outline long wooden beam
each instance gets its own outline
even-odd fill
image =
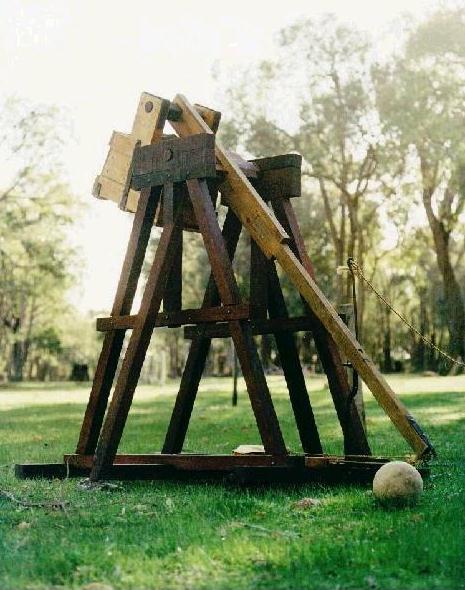
[[[202,309],[187,309],[174,312],[161,312],[156,315],[155,327],[166,327],[178,325],[195,324],[200,324],[214,322],[224,322],[241,319],[248,319],[250,312],[249,304],[243,303],[237,305],[219,306]],[[133,329],[137,321],[137,314],[135,315],[126,315],[97,318],[96,325],[97,331],[104,332],[115,330],[120,330]]]
[[[261,455],[242,457],[222,455],[214,456],[190,455],[116,455],[114,464],[106,466],[103,473],[105,479],[122,480],[162,480],[201,481],[213,479],[234,484],[250,485],[263,484],[285,484],[290,485],[307,482],[371,484],[376,471],[390,459],[379,457],[367,457],[299,456],[288,456],[283,464],[279,466],[275,464],[275,457],[268,455]],[[89,474],[93,457],[84,455],[78,456],[66,456],[64,463],[36,464],[15,464],[15,473],[17,478],[54,478],[83,477]],[[420,474],[426,478],[429,474],[429,469],[419,465]]]
[[[227,180],[224,186],[219,188],[228,191],[228,202],[250,234],[269,258],[274,257],[338,345],[346,355],[401,434],[420,458],[433,452],[432,446],[423,432],[358,342],[338,316],[336,311],[287,244],[289,237],[241,170],[228,156],[220,144],[216,142],[215,152],[218,160],[227,173]],[[182,137],[197,133],[212,133],[198,113],[183,95],[177,95],[173,101],[182,111],[182,116],[171,124],[177,133]]]
[[[292,333],[302,331],[308,332],[312,330],[312,324],[310,319],[305,316],[290,318],[286,317],[266,319],[254,319],[246,321],[250,326],[253,335],[274,334],[280,332],[288,332]],[[221,322],[222,323],[213,324],[206,326],[186,326],[184,329],[184,338],[188,340],[199,336],[211,338],[227,338],[231,336],[231,332],[227,323]]]

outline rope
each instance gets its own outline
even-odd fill
[[[370,281],[366,278],[356,260],[352,258],[348,258],[347,263],[348,268],[351,273],[353,278],[357,276],[366,283],[371,290],[378,298],[381,301],[407,326],[411,332],[415,334],[428,346],[437,352],[452,363],[461,367],[465,367],[465,363],[452,357],[427,338],[387,301],[385,297],[378,291]]]

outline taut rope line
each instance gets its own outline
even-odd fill
[[[417,335],[424,343],[454,364],[461,367],[465,367],[465,363],[452,357],[427,338],[414,326],[399,312],[396,310],[365,276],[362,271],[356,260],[350,257],[347,261],[348,268],[353,277],[358,276],[361,280],[365,282],[374,294],[408,327],[410,331]]]

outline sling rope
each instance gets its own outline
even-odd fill
[[[465,367],[465,363],[460,360],[455,359],[448,354],[423,335],[420,331],[407,320],[401,313],[396,310],[365,276],[362,270],[356,260],[350,257],[347,261],[347,266],[351,274],[354,282],[355,280],[355,276],[359,277],[384,304],[408,327],[411,332],[415,334],[428,346],[437,352],[452,363],[461,367]]]

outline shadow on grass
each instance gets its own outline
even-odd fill
[[[7,462],[4,451],[11,457],[11,446],[14,445],[15,461],[23,456],[29,460],[46,456],[58,461],[64,452],[72,452],[76,444],[85,405],[69,404],[34,406],[1,411],[0,438],[0,461]],[[212,398],[211,394],[200,394],[195,406],[184,449],[189,452],[218,452],[230,453],[238,444],[260,444],[260,438],[248,400],[243,397],[238,407],[232,408],[227,393],[218,393]],[[130,414],[120,447],[121,452],[157,452],[162,445],[174,402],[174,396],[164,396],[148,401],[136,401]],[[465,394],[455,393],[443,393],[436,395],[418,393],[406,395],[409,409],[437,446],[436,431],[446,427],[452,432],[463,428],[465,413]],[[374,453],[393,455],[409,452],[408,448],[375,400],[371,399],[367,403],[367,419],[370,442]],[[315,413],[325,452],[342,453],[341,432],[328,391],[312,393],[316,403]],[[287,396],[281,392],[273,397],[287,446],[294,452],[300,452],[299,439]]]

